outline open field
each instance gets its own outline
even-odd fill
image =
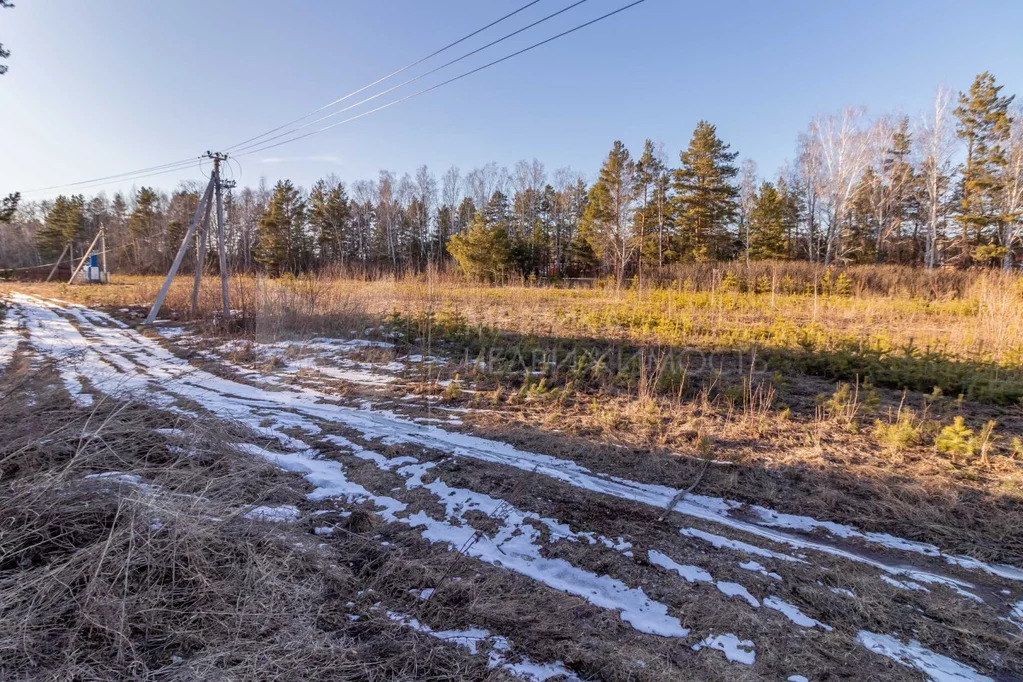
[[[5,417],[0,433],[0,484],[6,486],[0,540],[0,670],[4,677],[296,678],[321,679],[519,679],[702,680],[872,678],[902,680],[1020,679],[1023,635],[1023,286],[1019,277],[982,273],[928,273],[882,268],[851,269],[844,274],[768,265],[757,271],[681,271],[657,288],[479,287],[436,275],[373,282],[337,278],[235,279],[231,293],[236,317],[228,329],[212,321],[218,291],[203,290],[197,319],[187,316],[190,279],[177,281],[156,329],[136,327],[160,280],[127,277],[109,287],[1,284],[0,385]]]

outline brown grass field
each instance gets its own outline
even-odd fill
[[[878,267],[829,272],[798,265],[690,267],[661,275],[646,286],[541,286],[526,281],[487,288],[434,272],[390,281],[318,276],[273,280],[245,275],[232,279],[232,324],[218,321],[219,287],[207,281],[195,317],[189,311],[191,278],[178,278],[160,316],[173,334],[140,329],[195,369],[274,392],[300,387],[324,392],[345,405],[367,405],[580,465],[605,475],[738,502],[771,509],[926,543],[985,562],[1023,567],[1023,277],[985,272],[926,272]],[[989,604],[1005,603],[990,613],[942,588],[895,590],[859,564],[835,563],[824,570],[785,563],[786,599],[835,629],[772,644],[757,639],[782,631],[734,599],[698,600],[636,557],[550,540],[544,554],[622,580],[666,601],[696,638],[681,648],[623,627],[616,617],[554,590],[543,593],[551,608],[527,606],[537,593],[528,580],[472,558],[471,549],[427,543],[409,526],[385,522],[359,506],[310,504],[308,483],[230,446],[255,437],[250,429],[207,413],[191,418],[140,399],[111,395],[81,378],[97,399],[90,408],[68,399],[64,357],[44,353],[30,322],[22,325],[25,340],[0,378],[4,418],[0,430],[0,671],[6,679],[502,679],[510,670],[387,616],[394,610],[438,630],[480,626],[509,637],[533,661],[560,661],[579,679],[761,679],[862,677],[921,679],[921,669],[897,665],[839,639],[866,630],[912,639],[998,679],[1019,679],[1021,632],[1005,615],[1020,591],[927,559],[923,565],[968,578]],[[643,547],[660,547],[762,593],[781,589],[773,578],[736,569],[736,559],[681,542],[670,518],[501,465],[446,457],[425,446],[379,443],[345,422],[327,422],[310,444],[327,453],[333,436],[390,456],[434,462],[429,479],[490,495],[505,504]],[[155,295],[160,278],[122,276],[106,287],[0,282],[0,301],[18,294],[82,304],[135,328]],[[757,663],[750,668],[691,646],[706,630],[736,632],[757,642]],[[369,490],[388,491],[404,483],[395,472],[335,453]],[[295,505],[300,519],[284,525],[248,519],[242,512],[254,504]],[[381,340],[353,349],[340,365],[318,349],[322,338]],[[348,378],[344,371],[397,365],[384,383]],[[401,499],[411,511],[435,514],[439,504],[414,491]],[[479,515],[474,545],[508,518]],[[126,472],[148,485],[87,476],[97,472]],[[831,588],[847,589],[858,596],[853,609]],[[323,538],[312,532],[329,520],[338,529]],[[58,310],[91,340],[86,323]],[[408,592],[428,587],[437,593],[424,601]]]

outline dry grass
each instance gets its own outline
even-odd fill
[[[72,408],[63,392],[36,378],[5,402],[0,436],[0,679],[173,679],[300,680],[481,679],[489,674],[459,651],[405,629],[364,605],[354,607],[366,615],[356,624],[344,617],[344,603],[359,602],[360,581],[343,554],[353,547],[324,547],[311,535],[288,526],[249,520],[241,514],[253,503],[302,503],[293,478],[226,445],[232,436],[223,424],[180,419],[131,403],[102,403],[93,411]],[[383,585],[405,569],[397,562],[380,570],[375,579]],[[185,437],[158,433],[154,427],[184,428]],[[120,476],[91,476],[111,472],[126,472]]]
[[[736,264],[720,271],[701,266],[663,276],[659,287],[638,289],[541,287],[522,283],[496,287],[474,285],[449,274],[430,272],[405,277],[368,280],[309,275],[276,279],[244,275],[231,279],[232,306],[241,311],[251,331],[271,334],[336,333],[352,331],[392,313],[408,316],[455,314],[473,325],[525,336],[590,338],[718,349],[750,346],[796,348],[809,343],[825,349],[848,340],[889,349],[930,349],[950,357],[1018,365],[1023,364],[1023,277],[991,271],[927,272],[898,267],[864,266],[852,269],[849,290],[839,292],[834,285],[819,286],[829,272],[800,263],[758,265],[773,271],[768,288],[723,285],[726,273],[743,270]],[[156,276],[117,276],[112,286],[69,286],[65,284],[0,283],[0,292],[19,290],[97,306],[149,308],[162,281]],[[191,277],[178,277],[171,288],[162,315],[185,318],[190,307]],[[219,309],[219,282],[206,281],[199,297],[200,317],[207,318]],[[755,268],[742,277],[755,281],[767,276]]]
[[[96,412],[70,410],[65,395],[47,390],[35,377],[10,393],[0,438],[0,678],[294,679],[481,679],[490,674],[477,662],[398,627],[371,608],[376,596],[359,597],[359,590],[410,600],[407,589],[439,584],[444,588],[423,607],[435,621],[516,631],[531,648],[605,679],[635,679],[637,669],[624,665],[630,648],[606,635],[618,621],[606,613],[586,631],[600,633],[602,646],[555,641],[547,631],[564,621],[559,637],[580,627],[572,612],[524,613],[532,589],[497,569],[453,564],[450,552],[406,537],[407,555],[384,551],[369,532],[396,533],[358,511],[341,524],[345,536],[322,545],[307,533],[245,520],[239,512],[252,503],[301,503],[301,483],[234,451],[229,442],[246,437],[217,422],[191,421],[177,425],[169,415],[135,405],[105,403]],[[656,344],[646,347],[636,375],[595,381],[592,365],[583,376],[549,373],[537,378],[515,365],[488,372],[455,361],[439,371],[469,390],[442,388],[431,374],[417,389],[475,409],[464,413],[466,428],[533,450],[573,459],[598,470],[723,496],[927,541],[985,559],[1023,563],[1023,474],[1008,436],[1019,431],[1018,408],[990,408],[945,398],[874,389],[854,382],[847,390],[820,378],[759,372],[752,360],[728,372],[713,368],[685,375],[676,391],[658,390],[668,370]],[[904,310],[923,302],[879,296],[816,298],[799,294],[778,308],[779,295],[713,291],[614,292],[513,287],[489,289],[429,278],[369,283],[350,280],[266,280],[239,278],[234,284],[246,325],[229,333],[264,340],[319,334],[362,334],[398,309],[386,332],[404,328],[409,345],[457,357],[487,332],[514,338],[589,337],[588,323],[563,314],[567,306],[617,316],[648,306],[704,317],[707,335],[737,333],[747,316],[812,315],[844,332],[883,319],[897,333],[912,331]],[[1013,340],[995,330],[998,315],[1017,325],[1019,312],[999,299],[1014,300],[992,281],[962,285],[965,293],[925,312],[944,323],[961,319],[984,342],[1009,347]],[[152,277],[124,286],[16,289],[117,308],[145,305],[159,281]],[[987,432],[978,449],[985,457],[952,459],[934,451],[933,436],[964,411],[978,430],[995,413],[1006,433]],[[559,489],[523,501],[526,507],[547,499],[556,518],[616,519],[622,510],[578,507]],[[609,326],[605,341],[620,344],[661,339],[661,326]],[[694,602],[687,616],[723,628],[750,618]],[[845,606],[822,586],[807,587],[806,598],[840,623]],[[829,660],[808,648],[795,654],[801,671],[827,673]],[[508,485],[512,498],[538,492],[494,470],[486,483]],[[84,477],[105,470],[133,472],[145,485]],[[167,314],[186,309],[188,282],[177,282]],[[881,594],[856,617],[872,619],[889,606]],[[897,433],[910,409],[920,440]],[[152,429],[183,426],[189,435],[183,442]],[[678,670],[664,662],[665,671],[643,670],[649,678],[673,679]],[[893,631],[903,623],[878,616],[877,631]],[[207,312],[217,304],[212,287],[202,296]],[[489,592],[472,581],[481,575],[491,582]],[[444,580],[449,571],[464,573],[465,581]],[[791,661],[770,661],[779,670],[791,670]],[[683,598],[668,584],[664,599]],[[948,635],[940,629],[925,638],[936,641]],[[725,680],[731,669],[703,677]]]
[[[386,329],[400,331],[413,347],[471,361],[431,371],[414,390],[436,393],[447,401],[501,411],[496,428],[484,411],[465,418],[500,439],[510,433],[509,418],[541,428],[535,449],[558,450],[555,431],[652,455],[640,457],[655,482],[676,482],[677,474],[656,464],[668,454],[736,462],[742,469],[714,468],[703,483],[702,490],[937,543],[950,549],[1013,562],[1023,555],[1023,538],[1013,529],[1023,514],[1023,469],[1013,446],[1023,433],[1021,408],[966,402],[949,397],[872,388],[853,376],[846,385],[799,372],[764,372],[757,356],[692,356],[694,363],[669,365],[664,356],[680,347],[694,350],[767,324],[777,329],[821,328],[822,337],[885,335],[891,344],[943,340],[942,358],[972,357],[975,346],[1012,364],[1012,349],[1023,340],[1023,305],[1019,305],[1019,278],[998,273],[926,273],[926,282],[914,271],[864,268],[852,296],[739,292],[703,287],[682,290],[555,289],[525,286],[479,287],[439,276],[369,281],[317,278],[271,280],[237,277],[234,298],[250,320],[246,336],[267,340],[324,333],[361,334],[397,310]],[[137,278],[111,287],[42,288],[38,291],[95,305],[143,305],[156,292],[157,278]],[[993,418],[997,423],[976,456],[951,456],[935,450],[935,438],[959,415],[978,433]],[[523,370],[549,350],[551,339],[564,339],[564,347],[593,349],[582,373],[571,364],[536,377]],[[190,283],[182,278],[172,290],[168,312],[186,309]],[[615,350],[638,347],[638,365],[614,365]],[[692,334],[671,342],[672,328],[691,323]],[[215,307],[218,293],[212,283],[201,300]],[[471,363],[484,348],[488,354],[486,372]],[[903,409],[916,413],[913,425],[900,416]],[[435,378],[459,379],[442,390]],[[929,372],[930,361],[922,358],[915,368]],[[691,477],[688,471],[677,482],[684,488]],[[663,321],[633,325],[632,318]],[[639,463],[623,463],[625,476]]]

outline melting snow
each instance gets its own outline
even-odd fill
[[[300,514],[298,508],[292,505],[283,505],[279,506],[256,506],[246,512],[243,516],[248,519],[279,523],[288,523],[293,522],[299,518]]]
[[[698,538],[708,542],[718,549],[725,548],[736,550],[750,554],[792,562],[802,561],[795,557],[729,538],[697,529],[691,528],[682,528],[679,533],[686,536]]]
[[[686,565],[681,565],[662,553],[655,550],[649,550],[648,555],[649,561],[653,564],[675,572],[689,582],[693,583],[698,582],[714,582],[711,574],[704,569],[696,566]]]
[[[753,665],[755,661],[755,651],[753,642],[749,640],[741,640],[733,634],[722,634],[709,636],[691,648],[697,652],[703,648],[709,648],[721,651],[726,655],[727,660],[748,665]]]
[[[376,410],[358,410],[333,403],[323,393],[287,386],[271,391],[224,379],[190,365],[157,343],[102,314],[79,307],[59,308],[46,301],[16,294],[0,335],[0,348],[9,348],[11,319],[21,318],[29,333],[29,343],[40,353],[58,360],[64,386],[80,404],[89,405],[93,397],[84,393],[84,379],[97,391],[115,395],[142,395],[156,405],[180,411],[179,397],[197,403],[222,418],[238,421],[294,452],[280,453],[253,446],[242,446],[304,476],[316,487],[311,499],[339,498],[373,503],[382,519],[419,526],[433,540],[458,543],[475,533],[460,517],[477,497],[462,496],[463,509],[448,507],[445,522],[420,513],[407,518],[403,502],[374,494],[348,480],[340,463],[317,459],[306,443],[287,433],[292,430],[312,435],[320,434],[320,423],[340,423],[358,432],[363,439],[389,444],[406,443],[532,472],[587,490],[663,509],[679,490],[594,472],[572,461],[520,450],[508,444],[444,430]],[[864,533],[849,526],[756,508],[757,524],[730,517],[740,503],[706,496],[688,495],[675,508],[675,512],[798,549],[819,551],[876,567],[885,573],[921,583],[945,585],[971,599],[980,599],[966,589],[974,586],[967,582],[929,572],[885,564],[866,555],[779,530],[818,531],[904,551],[942,558],[950,564],[1015,580],[1023,580],[1023,570],[942,553],[935,547],[882,534]],[[529,575],[544,583],[585,597],[595,604],[621,611],[622,617],[643,630],[680,636],[686,632],[677,619],[668,616],[664,605],[649,601],[640,589],[539,556],[539,531],[524,511],[501,510],[502,527],[496,536],[474,542],[479,558]],[[683,528],[680,533],[726,548],[790,563],[804,559],[697,529]],[[409,485],[433,486],[422,483],[423,465],[407,461],[381,462],[371,450],[351,448],[381,466],[388,466],[407,477]],[[782,611],[792,620],[826,627],[785,602],[769,596],[763,605]],[[501,549],[512,549],[521,555],[511,558],[494,548],[506,532],[511,537]],[[541,523],[554,539],[556,520]],[[562,536],[573,541],[585,535],[569,531]],[[64,315],[76,318],[83,330],[76,328]],[[248,375],[269,381],[256,371]]]
[[[465,648],[473,655],[478,655],[481,643],[488,646],[488,669],[500,668],[508,671],[517,677],[534,682],[542,682],[555,677],[559,677],[567,682],[579,682],[579,678],[568,670],[561,661],[544,664],[538,664],[524,657],[519,662],[511,662],[507,659],[512,646],[505,637],[491,635],[487,630],[480,628],[470,628],[462,630],[435,630],[412,617],[389,612],[388,616],[395,621],[418,631]]]
[[[980,674],[971,667],[926,649],[916,639],[904,644],[893,636],[873,633],[864,630],[858,633],[857,642],[873,652],[887,657],[907,667],[913,668],[923,673],[935,682],[994,682],[991,678]]]
[[[717,588],[724,594],[728,596],[737,596],[745,600],[754,608],[759,608],[760,604],[748,591],[745,587],[737,583],[731,582],[717,581]]]
[[[897,588],[905,590],[926,592],[924,593],[930,593],[929,589],[913,581],[903,581],[892,578],[887,575],[880,575],[881,580]]]
[[[784,615],[792,622],[803,627],[812,627],[817,626],[827,631],[831,631],[833,628],[802,613],[797,607],[774,596],[770,596],[763,600],[763,605],[768,608],[779,611]]]
[[[738,564],[742,569],[755,572],[778,581],[783,580],[779,574],[773,572],[769,572],[765,567],[756,561],[751,560],[746,562],[741,562]]]
[[[493,513],[503,522],[493,538],[480,534],[468,523],[454,524],[435,519],[421,511],[409,516],[397,516],[406,510],[405,504],[393,498],[373,494],[362,486],[349,480],[341,462],[314,458],[310,453],[277,453],[254,445],[238,444],[239,448],[266,458],[287,470],[300,473],[317,488],[308,497],[314,501],[336,496],[355,502],[365,501],[374,504],[383,519],[421,529],[424,539],[448,544],[477,559],[522,574],[555,589],[579,596],[599,607],[619,611],[622,619],[641,632],[672,637],[684,637],[689,633],[676,618],[669,616],[665,605],[649,599],[640,588],[630,588],[620,581],[605,575],[599,576],[562,560],[542,557],[542,538],[539,531],[526,520],[535,520],[547,526],[552,536],[570,537],[574,535],[570,529],[559,522],[522,511],[486,495],[451,487],[436,478],[428,484],[423,482],[423,475],[432,467],[431,463],[406,465],[398,471],[408,477],[406,486],[427,488],[436,494],[452,520],[462,522],[464,513],[475,510]]]
[[[13,358],[15,352],[21,340],[18,330],[21,316],[17,308],[9,307],[6,310],[2,319],[0,319],[0,375],[2,375],[6,368]]]

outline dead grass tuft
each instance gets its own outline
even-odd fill
[[[0,430],[0,679],[123,679],[350,680],[483,678],[478,665],[459,651],[419,635],[368,609],[359,622],[324,616],[358,600],[358,583],[338,547],[328,547],[295,526],[251,520],[243,514],[253,504],[303,503],[291,477],[227,445],[237,435],[214,423],[181,419],[130,403],[100,403],[93,411],[74,408],[59,390],[22,391],[6,403]]]

